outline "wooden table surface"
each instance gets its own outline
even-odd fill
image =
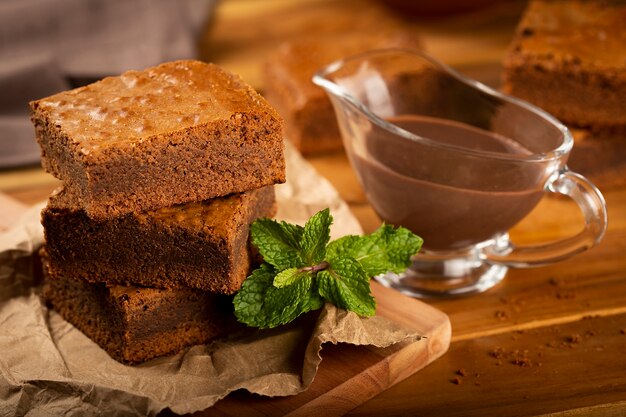
[[[483,294],[449,300],[428,302],[450,315],[453,331],[451,348],[445,356],[406,380],[353,410],[349,415],[492,416],[625,416],[626,409],[626,189],[603,189],[609,212],[609,229],[603,241],[596,247],[567,261],[541,268],[510,271],[502,284]],[[256,87],[262,90],[259,66],[267,54],[279,41],[321,31],[327,33],[343,30],[351,21],[350,11],[372,6],[361,1],[307,0],[226,0],[219,5],[202,39],[201,46],[204,59],[211,60],[239,73]],[[513,1],[478,13],[442,19],[420,19],[411,23],[419,32],[428,51],[471,76],[497,87],[502,58],[524,4]],[[582,217],[571,202],[546,198],[511,234],[520,243],[551,239],[572,234],[581,229]],[[343,154],[309,158],[310,162],[335,185],[367,232],[374,230],[381,222],[366,201]],[[0,172],[0,190],[27,205],[44,199],[60,183],[35,166]]]

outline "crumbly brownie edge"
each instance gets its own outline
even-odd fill
[[[220,292],[228,294],[232,294],[239,291],[244,281],[250,273],[252,268],[253,256],[249,247],[250,243],[250,226],[256,219],[264,217],[270,218],[275,216],[277,209],[275,198],[274,186],[270,186],[258,191],[255,203],[246,205],[247,209],[247,213],[242,217],[240,222],[236,227],[238,231],[237,236],[233,242],[233,246],[231,253],[235,254],[231,268],[234,271],[233,276],[237,278],[229,281],[227,288],[220,288]],[[252,198],[248,196],[244,198]]]
[[[45,278],[42,295],[47,305],[56,311],[66,320],[106,351],[110,356],[119,361],[124,361],[124,323],[115,312],[114,308],[106,299],[106,289],[104,284],[94,284],[90,286],[85,283],[56,277],[47,272],[44,265],[44,274]]]
[[[55,177],[62,180],[69,186],[76,190],[77,197],[83,200],[85,191],[87,186],[87,180],[85,168],[75,156],[77,149],[77,145],[61,131],[60,127],[54,124],[47,115],[44,109],[41,108],[38,101],[29,102],[31,109],[31,121],[34,126],[35,132],[35,138],[40,147],[42,168]]]

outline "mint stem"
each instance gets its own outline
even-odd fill
[[[324,270],[330,266],[328,262],[324,261],[314,266],[302,267],[297,270],[300,272],[312,272],[316,273],[316,272]]]

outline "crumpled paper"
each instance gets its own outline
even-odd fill
[[[364,319],[328,304],[318,313],[309,313],[289,325],[270,330],[244,329],[207,345],[195,346],[174,356],[158,358],[138,366],[126,366],[110,358],[107,353],[53,311],[47,309],[39,297],[39,288],[33,280],[31,253],[42,243],[42,231],[39,222],[40,205],[31,209],[12,230],[0,236],[0,415],[63,415],[67,416],[104,415],[153,416],[167,407],[176,413],[189,413],[208,408],[234,390],[241,389],[267,396],[293,395],[306,390],[312,382],[321,361],[320,351],[323,343],[346,343],[384,347],[404,341],[420,339],[413,332],[380,316]],[[289,145],[287,151],[288,183],[276,187],[280,218],[302,224],[312,214],[325,207],[330,207],[335,219],[332,231],[334,237],[361,232],[359,224],[331,185],[316,173]]]

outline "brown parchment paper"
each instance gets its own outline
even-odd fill
[[[417,340],[419,336],[380,316],[365,319],[330,305],[325,306],[319,314],[310,314],[287,326],[268,330],[244,329],[206,346],[195,346],[174,356],[159,358],[138,366],[126,366],[110,358],[107,353],[39,301],[39,288],[33,281],[31,254],[42,242],[42,231],[38,218],[43,202],[25,214],[9,232],[0,235],[0,416],[22,415],[41,416],[127,415],[132,416],[154,415],[166,408],[181,414],[206,409],[234,390],[241,389],[267,396],[282,396],[296,394],[308,388],[314,378],[321,360],[320,349],[324,343],[346,343],[384,347],[406,340]],[[334,188],[313,169],[298,153],[288,146],[287,151],[288,182],[277,187],[279,218],[303,224],[310,215],[325,207],[330,207],[335,220],[332,230],[333,237],[361,232],[360,226]]]

